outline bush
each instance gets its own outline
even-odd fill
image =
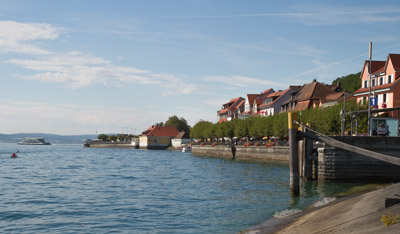
[[[386,226],[390,226],[397,223],[400,223],[400,214],[395,215],[391,213],[387,214],[389,215],[382,215],[382,219],[381,220],[384,224]]]

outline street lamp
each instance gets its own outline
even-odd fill
[[[341,119],[342,117],[341,122],[341,136],[344,136],[345,120],[345,116],[344,113],[345,113],[344,109],[341,109],[340,111]]]

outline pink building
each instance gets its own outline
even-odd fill
[[[382,109],[387,108],[400,107],[400,86],[398,85],[400,81],[400,54],[389,54],[386,61],[371,61],[371,82],[369,76],[369,61],[365,61],[362,72],[360,77],[362,81],[361,88],[356,91],[354,95],[357,99],[357,103],[366,103],[368,100],[369,89],[371,86],[371,98],[375,97],[377,101],[374,105],[374,109]],[[397,117],[392,115],[391,113],[392,117]]]

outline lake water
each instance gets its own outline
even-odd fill
[[[0,144],[0,232],[29,232],[48,231],[52,233],[232,233],[240,231],[272,217],[282,211],[296,209],[303,209],[310,204],[347,189],[354,184],[308,183],[302,185],[301,191],[302,195],[299,199],[291,199],[289,188],[289,168],[288,164],[247,162],[194,156],[178,151],[162,151],[123,149],[106,149],[84,148],[80,145],[25,146],[14,144]],[[17,149],[20,151],[18,158],[10,158],[11,153]]]

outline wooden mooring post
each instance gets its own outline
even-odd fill
[[[312,180],[312,162],[313,144],[313,140],[305,137],[304,139],[305,141],[305,157],[304,155],[305,160],[304,165],[304,176],[306,180]],[[309,123],[306,124],[307,127],[311,127]],[[305,130],[305,132],[309,131],[306,127]]]
[[[288,127],[289,143],[290,165],[290,187],[291,195],[294,196],[299,196],[300,192],[299,183],[299,167],[298,146],[298,141],[296,135],[297,135],[298,125],[294,123],[295,119],[297,122],[297,114],[295,113],[289,112],[288,115]]]

